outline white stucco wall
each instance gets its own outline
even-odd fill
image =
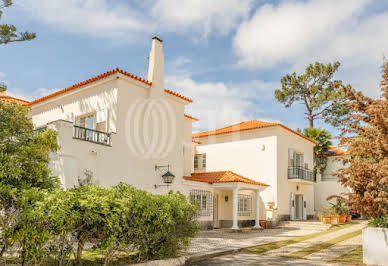
[[[278,132],[277,161],[277,194],[280,196],[276,197],[278,201],[276,205],[278,209],[277,212],[278,215],[286,215],[290,214],[290,193],[301,194],[305,196],[307,212],[307,215],[314,215],[314,184],[311,182],[293,182],[288,179],[288,152],[290,148],[304,155],[304,162],[308,164],[309,169],[313,169],[313,150],[314,144],[311,142],[288,131],[283,129],[279,129]],[[298,185],[299,190],[296,189]]]
[[[164,97],[172,111],[172,116],[167,119],[173,120],[174,128],[168,128],[174,131],[174,138],[166,145],[172,147],[170,151],[165,157],[151,158],[134,153],[129,146],[129,142],[136,141],[128,130],[127,120],[131,106],[137,101],[148,99],[150,90],[146,85],[118,74],[84,88],[78,89],[35,105],[30,110],[35,127],[39,127],[48,124],[59,132],[58,140],[61,148],[58,154],[54,155],[51,165],[54,174],[60,177],[65,187],[71,187],[77,184],[79,177],[83,178],[85,170],[93,171],[93,178],[95,183],[104,187],[115,185],[121,182],[132,184],[137,188],[146,190],[155,193],[166,193],[170,190],[178,191],[187,194],[187,189],[182,186],[182,178],[186,166],[186,173],[189,174],[191,165],[191,149],[187,149],[184,155],[184,144],[191,143],[191,120],[184,117],[184,108],[187,103],[177,97],[164,93]],[[113,132],[111,147],[101,145],[81,140],[73,139],[73,122],[75,117],[99,110],[109,108],[109,132]],[[161,169],[155,172],[155,165],[170,165],[170,171],[176,176],[173,184],[169,187],[154,188],[155,184],[159,185],[163,184],[161,176],[167,169]],[[158,119],[156,126],[166,125],[170,126],[171,122]],[[139,129],[140,135],[144,136],[143,128]],[[69,122],[57,121],[63,119]],[[185,160],[184,156],[189,156]]]
[[[341,193],[349,193],[350,189],[345,187],[338,182],[338,178],[332,174],[336,172],[340,169],[346,167],[343,163],[341,159],[344,156],[330,156],[327,162],[327,166],[324,172],[322,178],[319,174],[315,186],[315,210],[318,211],[322,209],[322,208],[326,208],[330,206],[326,199],[332,195],[340,195],[345,196]]]
[[[274,201],[277,215],[290,215],[290,201],[291,193],[299,194],[303,194],[307,204],[307,215],[314,215],[314,186],[312,182],[303,182],[297,183],[288,180],[288,151],[290,148],[304,154],[304,161],[308,164],[310,169],[312,169],[313,163],[313,143],[290,132],[280,127],[262,128],[261,129],[237,132],[237,133],[214,136],[207,138],[199,138],[201,144],[196,146],[195,151],[197,154],[206,153],[207,162],[206,171],[219,171],[230,170],[254,180],[266,183],[270,185],[270,187],[261,192],[261,213],[268,207],[267,203]],[[224,213],[231,213],[227,211]]]

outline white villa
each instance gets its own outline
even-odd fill
[[[167,193],[171,190],[180,192],[199,202],[202,229],[229,227],[236,230],[245,225],[260,228],[259,220],[266,220],[270,226],[281,220],[304,220],[314,218],[327,196],[334,193],[346,192],[332,176],[331,172],[339,167],[333,160],[326,173],[316,181],[312,172],[313,162],[313,148],[316,142],[281,124],[253,120],[210,131],[192,134],[192,123],[199,120],[185,113],[185,108],[193,100],[165,88],[164,81],[164,59],[161,39],[153,36],[149,62],[148,76],[146,80],[119,69],[115,69],[31,102],[13,98],[2,94],[0,100],[29,106],[32,119],[37,131],[51,128],[57,131],[60,150],[52,156],[51,168],[53,174],[59,177],[64,187],[69,188],[86,181],[105,187],[124,182],[153,193]]]

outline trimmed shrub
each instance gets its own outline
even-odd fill
[[[189,244],[189,239],[197,233],[198,227],[195,217],[197,209],[181,194],[172,192],[167,195],[156,195],[137,189],[123,183],[111,188],[103,188],[92,185],[86,185],[63,191],[58,189],[51,192],[45,191],[32,191],[23,198],[22,218],[12,233],[13,240],[18,242],[22,249],[21,256],[22,263],[36,265],[43,261],[49,261],[58,265],[68,265],[74,253],[78,265],[82,263],[82,253],[86,244],[91,243],[97,248],[105,250],[105,264],[106,266],[118,250],[134,251],[137,261],[175,257]],[[35,198],[30,202],[29,198]]]

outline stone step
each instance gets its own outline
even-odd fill
[[[293,228],[306,229],[321,230],[325,230],[331,227],[330,226],[329,224],[324,224],[318,221],[314,221],[316,220],[312,221],[283,221],[278,224],[277,228]]]

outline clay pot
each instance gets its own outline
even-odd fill
[[[335,215],[331,216],[331,224],[339,224],[340,222],[339,221],[339,217],[340,216]]]
[[[330,224],[331,222],[331,216],[329,215],[322,215],[321,219],[322,223],[326,224]]]
[[[352,216],[351,215],[347,215],[346,218],[346,222],[350,222],[352,220]]]
[[[340,215],[339,218],[339,223],[345,223],[347,219],[346,215]]]
[[[265,229],[266,227],[267,221],[265,220],[260,220],[260,226]]]

